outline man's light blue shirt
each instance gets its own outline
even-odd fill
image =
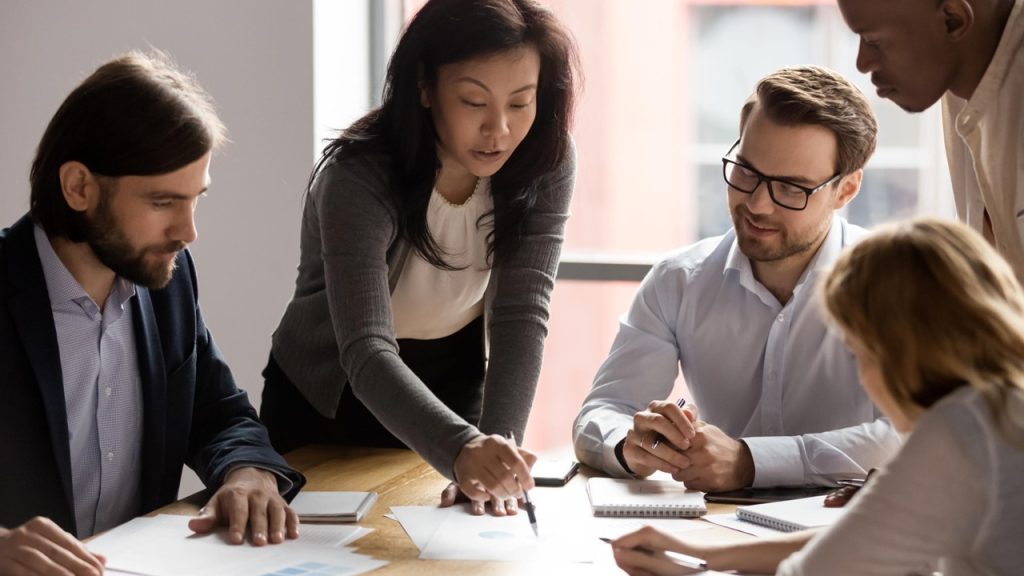
[[[754,486],[780,486],[829,483],[840,477],[864,475],[868,469],[882,465],[899,448],[899,436],[868,398],[858,382],[856,361],[835,330],[825,325],[815,287],[822,270],[827,270],[843,250],[867,232],[834,215],[829,234],[799,280],[789,301],[783,306],[754,276],[749,259],[739,250],[734,231],[673,252],[651,270],[642,283],[628,313],[621,319],[619,332],[574,424],[575,453],[582,462],[621,477],[629,475],[615,456],[615,448],[632,426],[632,417],[652,400],[666,399],[671,392],[680,366],[701,418],[748,445],[755,464]]]
[[[131,302],[136,293],[134,284],[120,277],[116,278],[102,310],[61,262],[42,229],[36,226],[34,233],[48,291],[59,348],[68,426],[74,506],[78,538],[84,538],[113,527],[138,515],[141,505],[141,441],[143,429],[141,381],[137,361]]]

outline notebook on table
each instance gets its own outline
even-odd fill
[[[689,517],[697,517],[707,513],[702,491],[688,490],[680,482],[652,480],[631,480],[604,478],[589,478],[587,485],[588,495],[595,516]]]
[[[371,508],[377,500],[378,496],[376,492],[314,491],[309,492],[303,491],[298,494],[289,505],[298,515],[301,522],[318,522],[322,523],[337,522],[359,522]]]
[[[741,506],[736,509],[736,515],[739,519],[786,532],[790,532],[831,525],[838,521],[844,513],[847,508],[825,508],[824,503],[825,495],[813,497],[747,506]]]

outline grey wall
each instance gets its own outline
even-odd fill
[[[290,295],[298,256],[298,232],[303,186],[314,156],[313,99],[313,8],[310,0],[89,0],[1,0],[0,15],[0,227],[8,226],[28,209],[28,171],[36,146],[48,121],[68,92],[105,60],[124,51],[152,46],[168,52],[181,66],[192,71],[215,100],[233,141],[212,159],[212,188],[197,210],[198,241],[192,246],[199,272],[201,301],[205,318],[241,385],[258,406],[270,336]],[[198,487],[190,477],[184,491]]]

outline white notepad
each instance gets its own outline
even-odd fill
[[[309,492],[302,491],[294,498],[290,505],[297,514],[302,522],[359,522],[378,499],[377,492],[349,492],[339,491]]]
[[[748,506],[737,507],[736,515],[739,519],[786,532],[792,532],[810,528],[828,526],[835,523],[845,512],[846,508],[825,508],[824,503],[825,495],[813,497]]]
[[[589,478],[587,485],[589,498],[595,516],[692,517],[704,515],[707,511],[702,492],[685,489],[682,483],[671,481],[645,480],[629,480],[605,478]]]

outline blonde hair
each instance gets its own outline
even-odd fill
[[[863,168],[875,150],[877,137],[877,122],[873,111],[866,97],[852,82],[836,72],[822,67],[806,65],[779,69],[761,79],[742,107],[740,118],[740,130],[741,136],[755,105],[759,104],[769,119],[784,125],[804,124],[821,126],[830,130],[836,138],[837,154],[835,169],[838,174],[846,175]]]
[[[900,406],[916,405],[926,409],[961,386],[970,386],[982,393],[1006,439],[1024,446],[1024,414],[1007,409],[1011,396],[1024,397],[1024,294],[1010,267],[980,235],[960,223],[924,218],[885,226],[844,253],[821,285],[822,297],[827,315],[878,360],[886,389]]]

